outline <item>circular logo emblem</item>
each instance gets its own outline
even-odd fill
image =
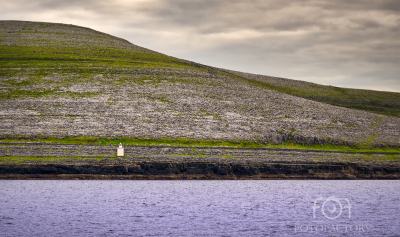
[[[330,197],[326,199],[322,206],[322,212],[325,217],[331,220],[337,219],[342,213],[342,205],[339,199],[338,199],[334,197]]]

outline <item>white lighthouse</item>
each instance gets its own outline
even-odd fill
[[[124,149],[121,143],[120,143],[118,148],[117,149],[117,156],[124,156]]]

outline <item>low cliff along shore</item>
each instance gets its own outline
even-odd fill
[[[213,67],[173,57],[135,45],[123,39],[80,26],[39,22],[0,20],[0,178],[7,179],[296,179],[396,179],[400,177],[400,93],[334,87],[290,79],[247,73]],[[117,157],[117,146],[121,142],[125,148],[125,156]]]
[[[400,153],[384,154],[377,152],[366,152],[362,153],[331,151],[261,148],[232,148],[210,147],[180,147],[158,146],[134,146],[124,147],[124,157],[116,157],[116,146],[69,145],[53,144],[12,144],[2,143],[0,147],[0,154],[2,158],[0,165],[0,178],[5,179],[400,179],[400,164],[396,161],[387,161],[387,156],[398,157]]]

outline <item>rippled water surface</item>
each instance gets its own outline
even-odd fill
[[[280,181],[274,180],[248,181],[103,181],[0,180],[0,236],[267,236],[400,236],[400,181],[370,181]]]

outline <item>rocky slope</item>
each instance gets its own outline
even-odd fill
[[[124,40],[86,28],[60,24],[13,21],[0,21],[0,134],[1,138],[22,136],[29,137],[49,136],[142,137],[158,138],[169,137],[184,137],[201,139],[250,140],[255,142],[281,144],[288,141],[299,144],[319,144],[324,143],[370,147],[400,147],[400,118],[371,113],[327,104],[253,85],[244,79],[253,78],[260,80],[253,75],[218,69],[170,57],[132,44]],[[398,103],[397,97],[386,94]]]

